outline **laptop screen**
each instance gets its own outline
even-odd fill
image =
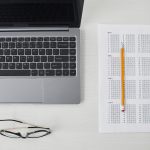
[[[72,27],[78,27],[80,26],[81,14],[81,8],[82,10],[81,2],[80,0],[80,4],[78,0],[54,0],[56,1],[50,0],[0,0],[0,24],[1,26],[5,25],[16,26],[58,26],[62,25],[64,26],[66,25]]]

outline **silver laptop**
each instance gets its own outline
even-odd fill
[[[0,96],[0,103],[30,103],[53,104],[76,104],[80,103],[80,30],[79,30],[81,19],[84,0],[13,0],[0,0]]]

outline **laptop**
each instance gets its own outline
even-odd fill
[[[0,0],[0,96],[1,94],[0,103],[28,103],[51,104],[79,104],[81,99],[80,94],[80,25],[84,0]]]

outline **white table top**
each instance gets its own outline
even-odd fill
[[[28,139],[24,140],[20,139],[11,139],[0,136],[0,150],[60,150],[121,150],[150,150],[150,133],[136,133],[114,134],[100,134],[98,130],[99,123],[98,114],[98,45],[98,24],[150,24],[150,0],[85,0],[81,28],[81,96],[82,100],[81,104],[77,105],[20,105],[22,104],[14,105],[0,105],[0,117],[11,118],[22,121],[37,125],[42,126],[50,127],[52,130],[52,134],[43,138],[35,139]]]

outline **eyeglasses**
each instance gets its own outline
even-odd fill
[[[23,122],[15,120],[9,119],[5,120],[0,120],[1,121],[12,121],[20,123],[25,124],[32,126],[33,127],[26,127],[12,128],[4,129],[0,129],[0,134],[7,137],[12,138],[24,138],[22,139],[31,138],[39,138],[50,134],[51,133],[50,128],[45,128],[33,125]],[[27,128],[34,129],[38,129],[38,128],[42,130],[35,130],[37,131],[27,133],[25,137],[21,135],[21,133],[19,132],[15,133],[17,132],[12,132],[7,130],[17,129],[21,129],[22,128]]]

